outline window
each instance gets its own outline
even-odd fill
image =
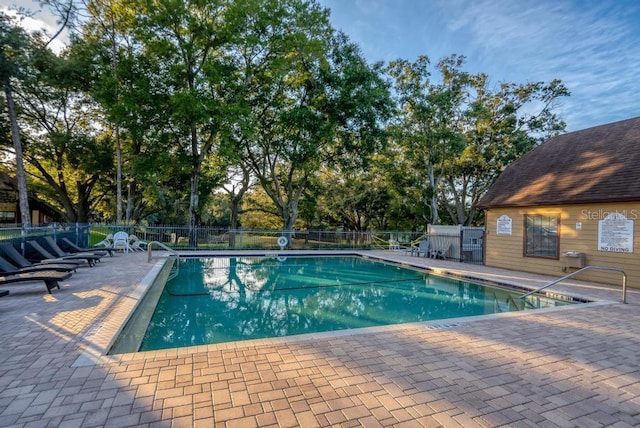
[[[1,211],[0,212],[0,223],[15,223],[15,212]]]
[[[559,216],[531,215],[525,215],[524,255],[532,257],[541,257],[558,259],[559,255]]]

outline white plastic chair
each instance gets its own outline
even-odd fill
[[[129,245],[132,251],[145,251],[146,245],[147,247],[147,242],[141,240],[135,235],[129,235]]]
[[[130,248],[129,241],[129,235],[125,232],[121,231],[114,234],[113,239],[113,243],[112,247],[116,250],[122,250],[127,254]]]
[[[400,246],[399,241],[396,240],[392,238],[388,240],[389,245],[389,249],[390,251],[399,250],[400,248]]]
[[[422,253],[424,257],[428,257],[430,255],[429,252],[429,241],[425,239],[421,239],[423,240],[420,240],[417,247],[411,247],[411,256],[415,255],[420,256]]]
[[[108,234],[103,240],[99,242],[94,245],[95,246],[112,247],[113,245],[113,236],[112,234]]]

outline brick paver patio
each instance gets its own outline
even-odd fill
[[[512,426],[559,427],[640,426],[640,294],[631,289],[627,304],[620,304],[620,288],[577,283],[557,285],[556,289],[610,301],[581,307],[522,313],[510,313],[449,322],[413,324],[371,329],[111,356],[104,356],[105,347],[159,266],[158,259],[148,264],[145,253],[118,254],[91,268],[82,268],[49,296],[42,282],[0,286],[12,293],[0,299],[0,427],[127,427],[132,426],[167,427],[216,426],[239,427],[389,426],[404,427],[480,427]],[[534,286],[546,282],[549,278],[476,266],[417,258],[389,252],[366,253],[464,274]]]

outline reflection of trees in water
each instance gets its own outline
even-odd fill
[[[490,305],[481,286],[438,278],[430,277],[418,272],[378,263],[367,262],[356,258],[335,258],[328,264],[318,264],[311,258],[291,258],[281,261],[270,258],[227,258],[202,261],[203,269],[181,268],[181,274],[186,273],[180,284],[168,284],[158,305],[149,334],[164,347],[169,347],[278,336],[445,318],[459,315],[464,308],[469,316],[486,313]]]

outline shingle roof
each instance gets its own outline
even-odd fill
[[[505,169],[478,204],[478,208],[508,207],[609,202],[640,201],[640,117],[552,137],[520,158]]]

